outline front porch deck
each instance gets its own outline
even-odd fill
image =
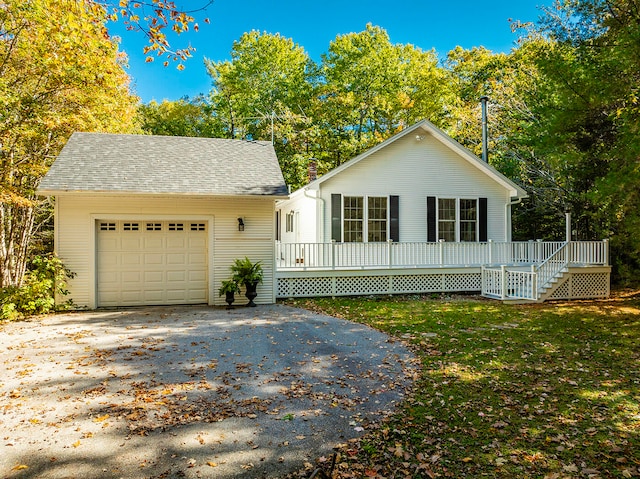
[[[608,258],[608,241],[584,242],[545,242],[539,241],[517,242],[455,243],[276,243],[276,297],[293,297],[452,292],[481,292],[484,296],[501,300],[540,301],[551,299],[599,298],[608,296],[610,270]]]

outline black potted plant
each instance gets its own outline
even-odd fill
[[[263,281],[263,270],[260,262],[253,263],[247,256],[243,259],[235,259],[234,263],[231,267],[231,271],[233,275],[233,279],[237,284],[245,286],[246,290],[245,296],[249,299],[248,306],[256,306],[254,300],[257,295],[256,286]]]
[[[219,296],[225,295],[225,300],[228,304],[227,309],[232,309],[232,304],[235,300],[235,293],[240,292],[240,288],[238,284],[235,280],[231,279],[222,281],[221,286],[219,289]]]

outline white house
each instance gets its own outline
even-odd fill
[[[512,242],[511,208],[528,195],[524,190],[427,121],[421,121],[313,181],[277,203],[276,297],[289,297],[471,291],[502,299],[533,300],[602,297],[609,295],[609,274],[607,242],[538,241]]]
[[[71,298],[77,306],[90,307],[204,303],[224,304],[217,291],[222,280],[230,278],[229,267],[235,258],[249,257],[253,261],[260,261],[265,272],[264,282],[258,288],[257,303],[274,303],[274,201],[287,198],[287,190],[272,144],[265,142],[203,138],[85,133],[74,133],[40,184],[39,195],[55,196],[55,250],[66,266],[76,275],[69,283]]]
[[[527,196],[526,192],[491,166],[478,158],[431,123],[424,120],[404,130],[369,150],[345,163],[291,194],[289,200],[278,201],[280,240],[285,243],[360,242],[435,242],[442,240],[449,242],[462,242],[511,241],[511,207]]]

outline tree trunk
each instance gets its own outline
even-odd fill
[[[34,215],[34,206],[20,206],[4,202],[0,204],[0,287],[21,286],[26,270],[28,259],[28,249],[33,235]]]

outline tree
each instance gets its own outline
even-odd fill
[[[170,60],[181,62],[192,56],[194,49],[191,45],[175,49],[171,47],[166,31],[168,27],[176,35],[186,32],[190,27],[198,32],[199,26],[192,14],[206,10],[215,0],[206,0],[194,8],[188,10],[178,7],[175,2],[154,0],[150,3],[136,0],[120,0],[116,2],[93,0],[74,0],[80,3],[85,3],[87,7],[106,12],[108,19],[115,22],[120,21],[129,29],[141,32],[148,40],[148,45],[144,47],[144,53],[148,54],[146,61],[150,62],[154,60],[153,53],[166,59],[163,65],[168,66]],[[179,62],[178,69],[184,69],[183,65]],[[205,23],[209,23],[209,18],[204,18]]]
[[[426,118],[437,124],[442,124],[451,92],[447,73],[437,65],[438,61],[435,52],[421,50],[412,45],[392,44],[386,31],[379,27],[368,24],[363,32],[339,35],[331,42],[328,52],[322,56],[321,77],[318,94],[321,116],[317,119],[324,140],[321,148],[325,164],[321,169],[329,169],[336,166],[418,120]]]
[[[205,59],[206,67],[213,80],[213,88],[210,98],[213,110],[227,137],[233,138],[240,137],[273,141],[287,183],[295,186],[302,183],[304,157],[300,154],[305,150],[309,119],[307,115],[312,95],[312,84],[310,77],[313,67],[305,50],[291,40],[280,35],[253,31],[245,34],[233,44],[230,61],[214,62]]]
[[[640,102],[639,98],[640,72],[640,3],[636,0],[567,0],[546,11],[546,15],[538,28],[539,33],[550,38],[550,47],[541,52],[536,61],[546,80],[553,88],[540,111],[546,124],[545,137],[538,137],[538,149],[544,151],[558,171],[567,179],[568,189],[572,194],[568,203],[577,221],[578,237],[584,239],[610,237],[615,279],[621,281],[633,281],[640,268],[640,167],[640,143],[637,136],[640,131]]]
[[[456,101],[450,108],[452,120],[448,130],[457,140],[480,157],[482,147],[481,142],[480,97],[488,96],[489,163],[522,186],[530,193],[530,198],[516,208],[514,216],[514,237],[518,239],[540,238],[557,240],[563,238],[565,213],[572,190],[563,171],[544,147],[547,130],[544,115],[546,101],[553,96],[554,86],[543,75],[536,60],[546,49],[550,48],[549,40],[533,35],[509,53],[494,53],[481,47],[465,50],[459,47],[448,53],[447,65],[455,79],[456,91]]]
[[[191,100],[186,98],[175,101],[164,100],[160,103],[152,101],[148,104],[141,104],[138,109],[138,121],[142,130],[147,133],[157,135],[196,137],[216,137],[224,134],[219,123],[212,114],[211,107],[204,97],[200,96]]]
[[[131,130],[136,100],[128,91],[129,80],[121,65],[125,59],[105,32],[106,12],[94,4],[61,0],[41,0],[29,2],[10,0],[0,10],[0,159],[1,165],[0,192],[0,287],[20,285],[27,265],[29,249],[43,205],[35,194],[38,183],[69,136],[74,130],[123,132]]]

